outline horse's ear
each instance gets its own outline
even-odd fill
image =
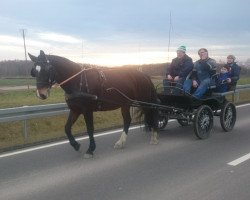
[[[37,57],[32,55],[29,53],[28,54],[30,58],[32,60],[30,61],[37,62]]]
[[[46,56],[43,50],[40,50],[39,60],[40,58],[42,61],[46,61],[47,62],[48,61]]]

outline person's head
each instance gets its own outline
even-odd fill
[[[223,67],[222,65],[220,72],[222,73],[226,73],[230,71],[231,70],[230,66],[226,65],[224,65]]]
[[[208,58],[208,50],[206,48],[202,48],[198,50],[198,54],[200,57],[200,59],[205,60]]]
[[[228,55],[227,58],[227,63],[229,63],[230,64],[234,62],[236,58],[235,57],[234,55]]]
[[[186,52],[186,46],[182,46],[184,45],[180,46],[177,50],[177,58],[183,58]]]

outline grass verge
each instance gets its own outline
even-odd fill
[[[67,119],[67,115],[56,116],[43,118],[33,119],[28,121],[28,135],[27,139],[24,139],[23,134],[23,122],[0,123],[0,152],[13,148],[21,146],[64,138],[65,138],[64,127]],[[0,92],[0,108],[3,108],[36,105],[64,102],[64,92],[59,88],[57,89],[52,89],[50,97],[48,100],[43,101],[35,97],[35,90],[24,90],[18,91]],[[95,130],[99,130],[106,129],[109,127],[115,127],[122,126],[122,118],[119,109],[114,111],[104,112],[94,112],[94,120]],[[73,127],[73,131],[74,135],[83,134],[86,130],[85,122],[81,116]],[[249,102],[250,98],[249,91],[245,91],[240,93],[240,103]],[[250,83],[250,78],[244,78],[239,81],[239,84],[246,84]],[[157,85],[163,81],[158,79],[153,82]],[[228,98],[230,100],[233,98],[229,95]]]

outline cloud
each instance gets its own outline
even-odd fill
[[[23,46],[23,38],[21,36],[19,37],[8,35],[0,35],[0,43],[1,47],[3,45],[10,45]],[[38,41],[34,39],[26,38],[26,44],[30,46],[49,46],[49,43]]]
[[[45,32],[43,33],[39,33],[38,36],[40,39],[54,42],[67,43],[69,43],[74,44],[79,43],[81,44],[82,42],[83,41],[75,37],[69,35],[65,35],[60,33],[49,32]]]
[[[14,45],[12,44],[18,45],[22,45],[22,42],[21,37],[17,37],[6,35],[0,35],[0,43],[1,45],[5,44],[9,44],[12,45],[10,44]]]

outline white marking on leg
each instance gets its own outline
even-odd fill
[[[122,132],[120,139],[115,143],[114,148],[117,149],[123,148],[125,145],[127,137],[127,134],[124,132]]]
[[[83,157],[84,159],[88,159],[93,158],[93,155],[85,153]]]
[[[152,131],[151,137],[150,144],[155,145],[159,143],[158,138],[157,140],[158,134],[156,131]]]

